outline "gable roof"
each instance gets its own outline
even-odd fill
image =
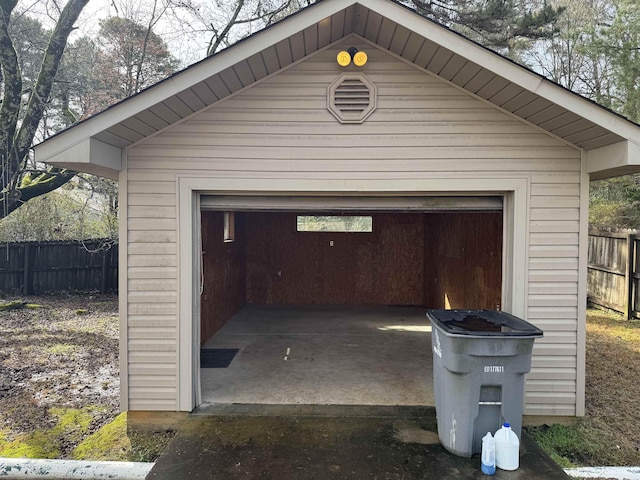
[[[425,70],[586,151],[587,171],[597,178],[640,171],[640,126],[572,92],[391,0],[367,0],[365,4],[355,0],[324,0],[302,10],[234,45],[179,72],[151,87],[65,130],[34,147],[37,160],[115,179],[122,168],[122,149],[139,141],[291,65],[349,35],[356,35]]]

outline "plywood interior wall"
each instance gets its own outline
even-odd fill
[[[467,213],[463,214],[452,212],[450,213],[434,213],[428,214],[425,228],[424,305],[429,308],[447,308],[500,309],[502,277],[502,213],[489,212]]]
[[[372,233],[296,232],[296,213],[286,213],[274,215],[246,214],[247,248],[247,302],[255,304],[365,304],[390,305],[421,305],[423,300],[423,245],[424,230],[422,214],[374,214]]]
[[[201,343],[203,344],[224,325],[226,321],[246,303],[246,279],[245,238],[243,214],[239,213],[235,214],[235,240],[231,242],[224,242],[224,221],[222,212],[202,212],[202,236],[203,252],[202,256],[204,277],[203,288],[201,299]]]
[[[236,212],[236,239],[229,244],[223,241],[223,212],[202,212],[203,260],[205,279],[202,301],[201,339],[206,342],[243,304],[325,304],[412,305],[430,308],[499,308],[502,288],[502,213],[496,212],[404,213],[373,213],[373,233],[296,232],[297,213]]]

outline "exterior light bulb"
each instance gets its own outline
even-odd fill
[[[348,66],[351,62],[351,55],[346,51],[342,51],[338,53],[337,58],[337,62],[340,66],[344,67]]]
[[[353,57],[353,61],[356,66],[361,67],[365,65],[367,63],[368,57],[366,53],[362,51],[358,51],[360,52],[355,53]]]

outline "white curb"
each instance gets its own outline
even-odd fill
[[[66,460],[6,458],[0,458],[0,478],[5,479],[66,479],[73,480],[77,479],[94,480],[106,479],[115,480],[144,480],[154,464],[152,463],[130,462],[101,462]]]
[[[565,472],[572,477],[593,478],[602,478],[624,480],[640,480],[640,467],[582,467],[576,468],[565,469]]]

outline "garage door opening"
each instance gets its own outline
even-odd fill
[[[430,327],[425,315],[426,308],[501,308],[502,284],[503,212],[493,204],[493,208],[440,211],[314,211],[240,210],[228,211],[206,210],[201,211],[202,265],[200,307],[200,348],[233,356],[227,366],[203,363],[200,373],[202,403],[330,404],[393,405],[433,405]]]

